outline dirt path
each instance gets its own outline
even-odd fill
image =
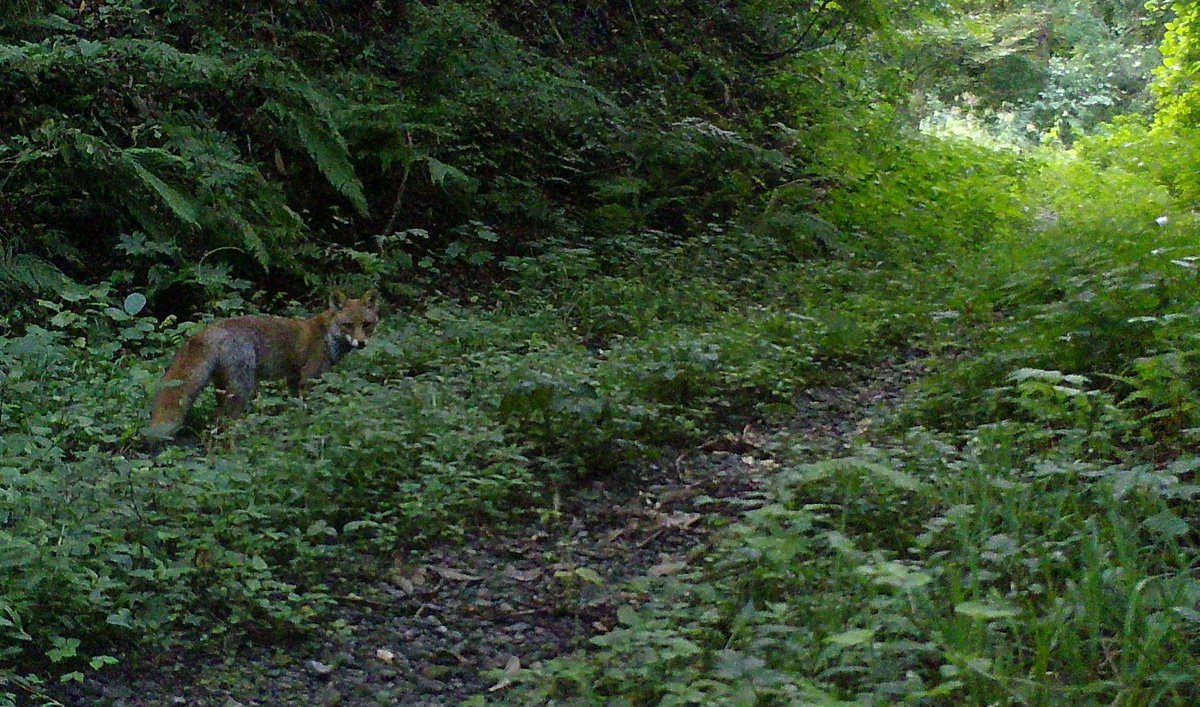
[[[882,408],[890,407],[919,370],[914,362],[892,362],[845,386],[809,389],[800,399],[796,416],[786,428],[767,431],[752,426],[713,440],[678,458],[644,468],[619,483],[597,482],[564,498],[561,513],[503,533],[479,535],[422,553],[417,562],[400,561],[347,574],[350,562],[329,580],[341,602],[323,636],[308,643],[250,649],[227,661],[192,661],[168,657],[153,668],[116,674],[83,685],[65,700],[66,704],[135,707],[158,705],[450,705],[495,686],[485,671],[521,664],[525,666],[565,653],[612,626],[617,607],[639,600],[627,591],[629,581],[641,575],[677,572],[724,522],[764,502],[776,452],[785,441],[803,440],[814,456],[838,455]]]

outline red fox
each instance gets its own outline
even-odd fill
[[[215,321],[184,343],[163,377],[146,434],[158,438],[170,437],[178,430],[199,393],[211,380],[216,384],[218,417],[226,419],[237,416],[255,393],[259,380],[285,378],[293,395],[299,396],[308,380],[321,375],[353,349],[363,349],[378,323],[378,291],[371,289],[358,299],[348,298],[340,292],[333,292],[327,310],[309,319],[297,319],[269,316],[245,316]]]

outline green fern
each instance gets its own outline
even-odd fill
[[[68,279],[59,269],[52,264],[33,255],[20,253],[5,255],[0,251],[0,292],[14,292],[23,290],[39,294],[57,291]]]
[[[351,202],[359,213],[364,216],[368,216],[368,208],[362,185],[350,161],[350,156],[340,135],[332,126],[319,120],[316,116],[296,112],[291,117],[299,142],[314,161],[320,171],[334,188]]]
[[[144,39],[122,39],[110,39],[107,43],[112,50],[133,58],[148,66],[154,67],[178,78],[185,78],[197,81],[208,81],[227,76],[231,73],[231,68],[222,60],[216,57],[194,53],[184,52],[164,42]]]
[[[276,94],[275,100],[268,101],[263,109],[272,114],[285,126],[290,127],[299,145],[310,157],[331,186],[350,201],[361,216],[367,216],[369,212],[363,186],[352,164],[350,153],[345,140],[336,124],[331,103],[300,70],[279,60],[265,59],[246,62],[240,70],[268,72],[269,76],[263,80],[263,86]]]
[[[444,163],[428,155],[423,155],[421,158],[428,166],[431,183],[445,189],[447,181],[470,191],[474,190],[476,185],[474,180],[460,169]]]
[[[269,269],[269,254],[267,246],[258,233],[254,225],[235,209],[229,209],[227,213],[230,220],[240,234],[245,245],[264,269]]]
[[[163,151],[150,148],[127,149],[121,153],[122,160],[145,185],[160,198],[163,205],[180,220],[193,227],[199,228],[199,210],[194,200],[166,182],[144,166],[141,161],[145,156],[150,155],[172,159],[179,159]]]

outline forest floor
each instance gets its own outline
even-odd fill
[[[744,512],[764,504],[782,450],[801,447],[815,459],[842,455],[869,430],[879,415],[894,406],[921,370],[919,359],[893,360],[855,375],[842,385],[807,389],[798,399],[793,419],[773,427],[751,424],[623,476],[619,481],[601,480],[564,492],[559,512],[531,516],[529,524],[479,530],[459,544],[446,544],[423,551],[419,557],[359,558],[330,569],[329,586],[339,601],[314,639],[273,641],[268,637],[237,649],[229,658],[164,655],[93,676],[65,697],[64,704],[130,707],[169,705],[451,705],[480,692],[503,700],[507,672],[571,652],[614,625],[617,608],[642,599],[629,585],[635,577],[676,573],[701,560],[715,533]]]

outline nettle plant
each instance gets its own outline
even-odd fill
[[[1124,433],[1132,427],[1133,420],[1116,402],[1111,393],[1089,388],[1090,379],[1081,375],[1064,374],[1058,371],[1022,368],[1009,375],[1008,397],[1015,410],[1015,420],[1028,420],[1022,442],[1044,448],[1051,448],[1093,459],[1108,458],[1114,454]]]

